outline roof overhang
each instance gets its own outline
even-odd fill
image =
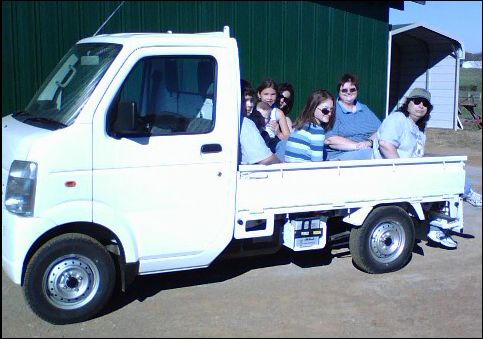
[[[453,45],[455,50],[460,50],[460,58],[464,59],[464,53],[465,53],[463,44],[456,38],[449,35],[437,29],[418,23],[412,23],[414,24],[400,25],[393,25],[390,31],[390,35],[393,41],[404,45],[404,40],[415,39],[425,42],[429,46],[433,45],[448,44]]]
[[[404,10],[404,1],[388,1],[389,7],[395,9],[400,10]],[[426,1],[410,1],[421,5],[425,5]]]
[[[404,10],[404,1],[388,1],[388,3],[389,7],[395,9],[400,10]]]

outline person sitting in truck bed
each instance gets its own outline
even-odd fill
[[[358,100],[359,83],[357,77],[352,74],[343,74],[337,85],[337,90],[339,95],[336,101],[336,119],[332,130],[327,133],[325,143],[328,146],[327,151],[327,160],[356,160],[371,159],[372,153],[372,144],[374,135],[381,123],[379,119],[369,107]]]
[[[271,150],[267,146],[254,122],[245,116],[242,116],[242,123],[240,135],[241,153],[242,157],[241,162],[243,164],[262,164],[267,165],[281,162]]]
[[[277,99],[277,105],[280,110],[285,114],[286,121],[291,133],[293,130],[293,123],[289,116],[290,113],[293,107],[294,101],[294,91],[293,86],[289,83],[283,83],[279,84],[278,89],[279,91]]]
[[[245,103],[245,107],[244,105],[246,115],[249,116],[252,112],[254,108],[255,102],[254,98],[255,94],[255,91],[249,81],[242,79],[241,80],[241,91],[243,95],[242,99],[242,103]]]
[[[242,104],[242,118],[240,135],[241,165],[251,165],[256,164],[267,165],[279,163],[282,161],[274,154],[270,150],[263,139],[258,128],[253,121],[249,119],[246,115],[245,105]]]
[[[281,160],[268,148],[257,127],[254,122],[247,117],[248,113],[244,104],[247,93],[249,95],[251,86],[249,82],[245,80],[241,80],[241,105],[240,109],[241,117],[240,146],[241,160],[241,164],[262,164],[267,165],[281,162]]]
[[[285,145],[285,162],[324,161],[324,142],[326,132],[332,128],[335,119],[334,104],[335,100],[333,95],[325,89],[320,89],[311,93],[307,99],[305,106],[294,123],[294,129]]]
[[[250,115],[247,114],[248,118],[253,121],[259,130],[262,137],[267,145],[273,153],[275,153],[277,144],[281,141],[280,140],[276,132],[273,132],[272,127],[269,126],[270,116],[272,109],[268,104],[260,100],[256,105],[256,107]],[[280,126],[276,123],[275,128],[277,128]]]
[[[270,113],[270,118],[267,130],[272,138],[276,135],[280,140],[287,140],[290,134],[290,130],[284,112],[277,107],[278,85],[274,80],[270,78],[265,78],[257,88],[256,92],[257,96],[257,101],[261,101],[266,103],[273,109]]]
[[[384,120],[376,133],[373,150],[373,158],[377,159],[386,158],[395,158],[422,157],[424,154],[424,148],[426,139],[425,130],[426,125],[433,107],[431,103],[431,94],[427,90],[420,88],[415,88],[410,92],[405,101],[398,111],[391,114]],[[430,230],[428,234],[431,243],[435,243],[445,248],[452,249],[457,248],[457,243],[451,236],[448,230],[443,229],[435,225],[430,224]],[[465,180],[465,192],[463,198],[466,201],[469,197],[473,199],[476,194],[479,198],[479,205],[481,208],[481,195],[473,191],[468,180]]]

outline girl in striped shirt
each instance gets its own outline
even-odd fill
[[[304,109],[299,115],[294,124],[293,131],[287,141],[285,148],[285,162],[294,162],[321,161],[325,160],[324,153],[324,147],[325,133],[332,128],[335,118],[334,104],[335,100],[334,96],[328,91],[323,89],[319,89],[311,93],[307,99]]]

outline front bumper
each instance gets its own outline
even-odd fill
[[[9,278],[16,284],[20,285],[22,282],[25,260],[28,253],[35,241],[40,237],[44,230],[53,228],[55,225],[52,221],[44,218],[26,217],[20,217],[7,211],[3,206],[2,209],[2,268]]]

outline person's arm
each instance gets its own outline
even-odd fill
[[[287,140],[290,135],[290,129],[287,122],[285,115],[280,109],[277,109],[279,120],[278,122],[279,127],[278,129],[276,125],[277,123],[276,121],[270,121],[269,124],[270,128],[276,133],[277,137],[281,140]]]
[[[380,140],[379,143],[379,150],[383,158],[389,159],[400,158],[399,154],[396,147],[391,143],[385,140]]]
[[[276,155],[272,153],[269,157],[258,162],[258,164],[267,165],[279,163],[281,162]]]
[[[261,164],[266,165],[270,164],[279,163],[280,161],[276,155],[272,153],[266,145],[257,128],[254,122],[247,118],[243,118],[242,126],[240,136],[240,142],[241,146],[242,158],[246,164]]]
[[[366,141],[356,142],[346,138],[335,135],[332,136],[325,139],[325,144],[331,148],[336,150],[347,151],[351,151],[368,148],[372,148],[372,141],[368,140]],[[374,135],[370,137],[372,138],[374,136]]]

